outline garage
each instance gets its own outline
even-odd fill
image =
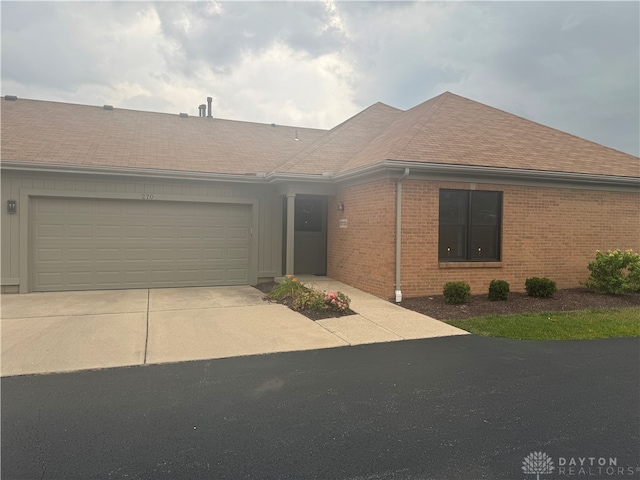
[[[53,291],[169,287],[237,285],[250,283],[251,231],[251,205],[239,204],[155,200],[153,195],[142,195],[140,200],[43,197],[31,198],[29,219],[30,245],[29,266],[32,291]]]

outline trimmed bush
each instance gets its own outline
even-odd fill
[[[443,294],[445,299],[445,303],[450,304],[457,305],[466,303],[470,297],[470,287],[468,283],[464,282],[449,282],[444,285]]]
[[[532,277],[525,280],[525,288],[528,296],[536,297],[541,298],[548,298],[552,297],[557,290],[556,283],[552,280],[545,277],[541,278],[537,277]]]
[[[596,255],[595,260],[589,263],[588,268],[591,273],[585,284],[591,291],[601,294],[609,294],[618,295],[630,292],[640,291],[640,255],[635,253],[631,250],[623,252],[618,250],[604,252],[596,251]]]
[[[510,290],[508,282],[501,280],[492,280],[490,283],[488,296],[489,300],[494,301],[504,301],[508,300],[508,295]]]

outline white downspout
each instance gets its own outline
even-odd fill
[[[410,173],[410,168],[405,168],[403,175],[397,180],[396,195],[396,257],[395,262],[396,266],[395,279],[395,302],[399,304],[402,300],[401,281],[401,256],[402,234],[402,182]]]

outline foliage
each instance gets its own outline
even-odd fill
[[[494,315],[463,320],[453,320],[446,322],[452,325],[478,335],[526,340],[559,340],[628,337],[640,337],[640,307],[612,309],[597,309],[562,312],[532,313],[507,315]]]
[[[295,292],[291,306],[292,310],[307,310],[307,309],[319,311],[323,309],[324,303],[324,293],[313,289],[305,288]]]
[[[350,300],[348,296],[341,292],[335,292],[331,291],[324,296],[324,304],[322,308],[326,310],[340,313],[349,310],[350,304]]]
[[[624,252],[617,250],[604,252],[596,251],[595,260],[589,263],[588,268],[591,273],[585,284],[591,291],[601,294],[609,294],[618,295],[630,292],[640,291],[640,254],[634,253],[631,249]]]
[[[296,311],[309,310],[320,312],[343,313],[348,311],[350,306],[350,298],[341,292],[330,292],[326,293],[304,285],[293,275],[287,275],[282,283],[276,286],[267,297],[272,300],[282,303],[290,304],[291,308]]]
[[[284,281],[276,286],[268,295],[269,299],[278,301],[288,297],[293,297],[297,292],[302,291],[308,289],[292,275],[287,275]]]
[[[508,282],[501,280],[492,280],[490,283],[488,296],[489,300],[494,301],[504,301],[508,300],[508,295],[510,290]]]
[[[467,302],[470,297],[470,287],[468,283],[459,281],[461,282],[449,282],[445,284],[443,290],[443,294],[445,299],[445,303],[450,304],[457,305],[462,304]]]
[[[548,298],[552,297],[557,290],[556,283],[552,280],[545,277],[541,278],[537,277],[532,277],[525,280],[525,288],[528,295],[533,297],[544,298]]]

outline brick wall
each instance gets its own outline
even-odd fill
[[[377,182],[345,188],[329,201],[328,230],[328,264],[327,273],[330,277],[384,298],[393,296],[395,269],[395,181],[385,180]],[[341,218],[347,220],[347,228],[339,228]],[[338,202],[345,204],[344,212],[338,212]]]
[[[462,280],[470,283],[473,293],[486,293],[491,279],[503,279],[510,283],[512,291],[523,291],[525,279],[532,276],[546,276],[556,281],[559,288],[577,287],[588,275],[587,264],[594,257],[595,251],[619,248],[640,251],[640,194],[588,190],[405,180],[403,184],[403,221],[402,290],[405,297],[442,293],[442,285],[448,281]],[[349,218],[349,227],[343,232],[337,228],[340,216],[335,205],[330,206],[329,225],[329,275],[381,297],[392,298],[394,289],[395,249],[395,181],[386,181],[346,188],[333,200],[345,202],[344,218]],[[440,188],[472,189],[503,191],[502,259],[500,263],[439,264],[438,259],[438,205]],[[366,275],[374,275],[375,279],[366,279]]]

